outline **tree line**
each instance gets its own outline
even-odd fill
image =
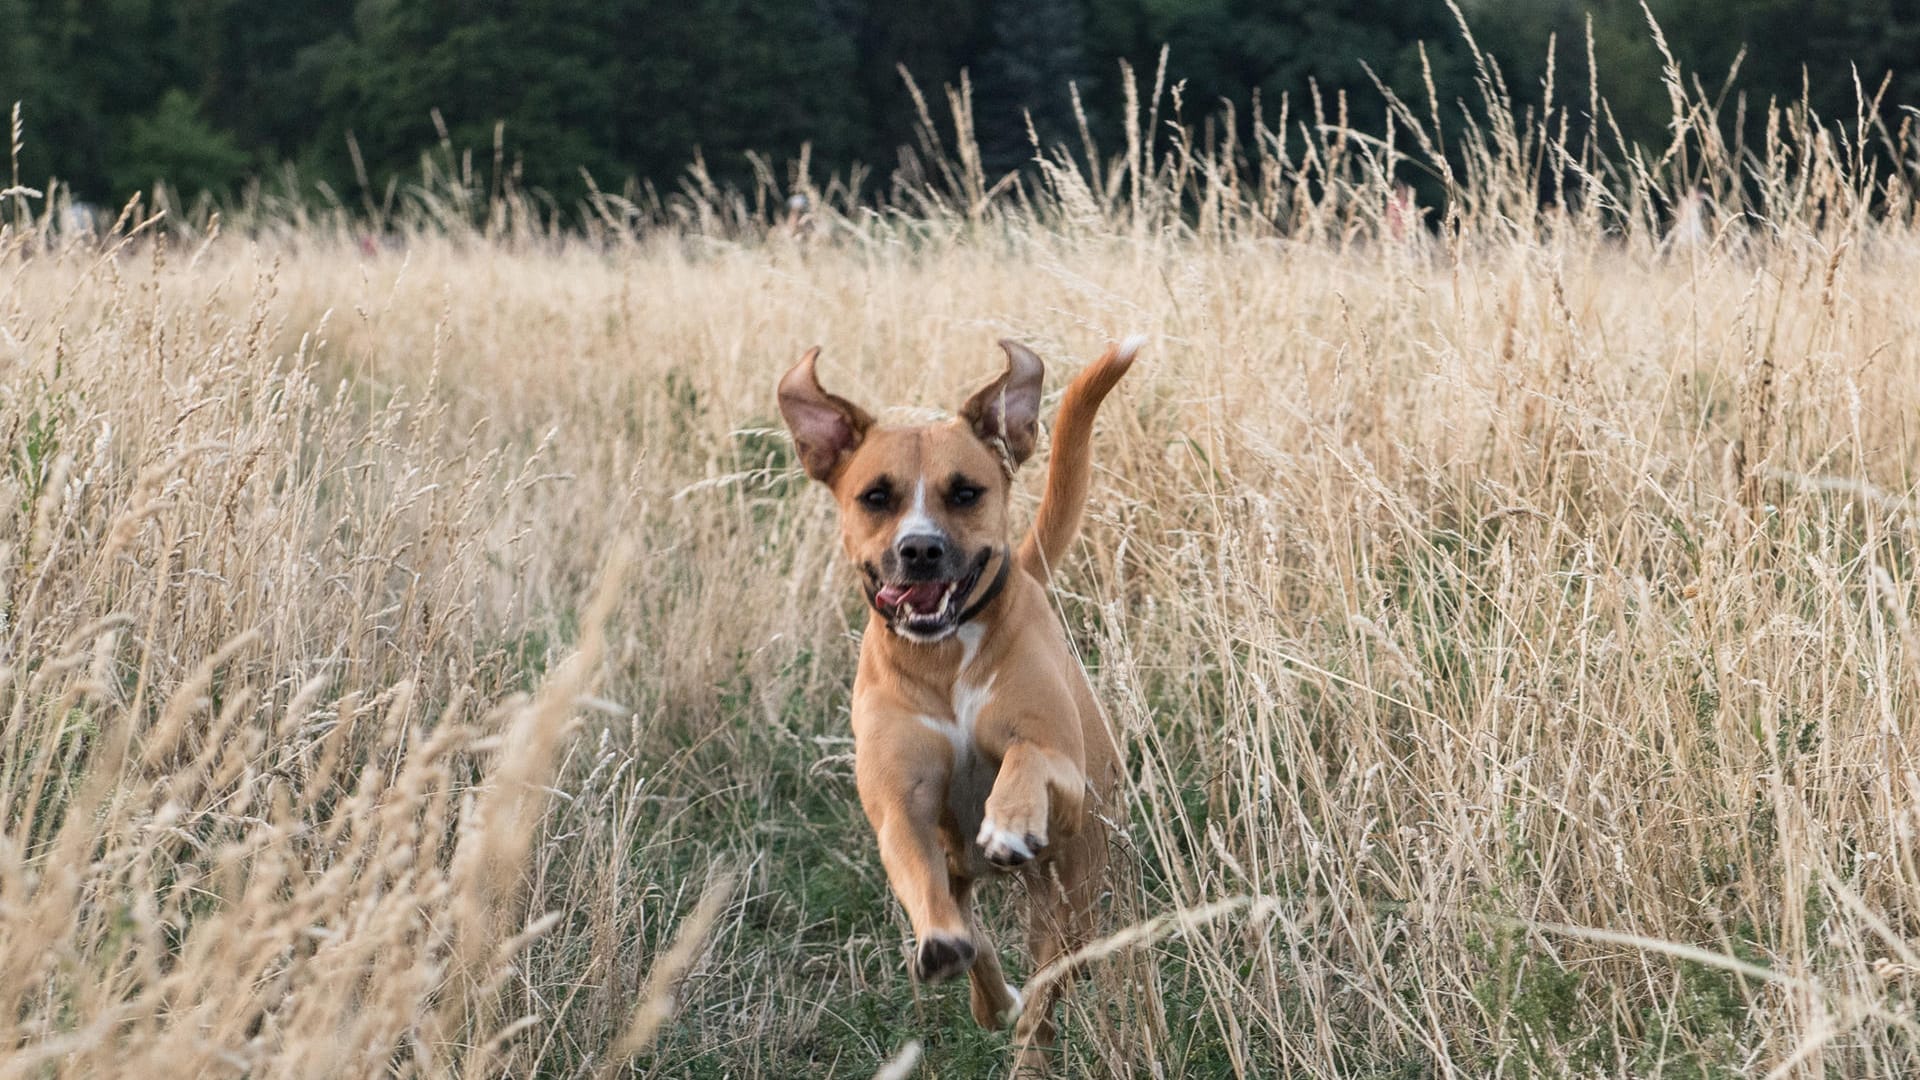
[[[325,5],[263,0],[0,0],[0,103],[19,102],[24,117],[23,182],[60,178],[77,197],[111,205],[162,180],[183,193],[232,197],[253,177],[290,177],[301,194],[353,200],[418,172],[422,152],[449,146],[498,183],[506,179],[570,207],[592,182],[610,191],[633,184],[670,188],[696,157],[722,182],[748,179],[751,152],[790,162],[806,144],[816,178],[863,163],[885,172],[914,136],[914,107],[900,71],[931,92],[968,74],[982,159],[997,174],[1030,159],[1029,131],[1078,147],[1081,117],[1098,139],[1115,139],[1123,100],[1118,60],[1150,76],[1163,45],[1189,121],[1234,102],[1243,121],[1256,97],[1272,119],[1284,98],[1299,117],[1313,89],[1328,103],[1344,96],[1355,128],[1379,130],[1386,112],[1374,76],[1411,101],[1426,102],[1429,80],[1447,126],[1466,123],[1475,99],[1473,50],[1446,0],[948,0],[939,4],[868,0],[371,0]],[[1890,77],[1881,112],[1897,124],[1899,104],[1920,101],[1920,34],[1920,12],[1894,0],[1648,0],[1676,61],[1711,88],[1744,51],[1733,93],[1807,103],[1828,119],[1854,118],[1857,80],[1869,96]],[[1660,50],[1639,0],[1462,0],[1459,12],[1520,102],[1538,102],[1551,53],[1560,98],[1584,118],[1590,52],[1615,123],[1626,137],[1656,143],[1670,118]]]

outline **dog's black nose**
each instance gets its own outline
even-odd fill
[[[935,534],[917,534],[900,538],[895,546],[902,570],[907,576],[936,576],[943,566],[948,552],[947,544],[944,538]]]

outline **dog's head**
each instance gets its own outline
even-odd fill
[[[1012,341],[1000,342],[1008,357],[1007,370],[967,400],[955,419],[909,426],[882,426],[858,406],[821,388],[814,366],[820,349],[812,349],[780,380],[779,405],[807,473],[830,488],[839,504],[842,538],[848,556],[865,577],[870,601],[895,633],[915,642],[937,641],[951,634],[991,563],[1011,557],[1009,509],[1011,474],[1035,449],[1044,366],[1032,351]]]

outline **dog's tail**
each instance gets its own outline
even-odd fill
[[[1136,334],[1113,346],[1075,378],[1066,391],[1053,428],[1051,456],[1044,493],[1031,529],[1017,552],[1020,566],[1039,580],[1047,581],[1050,568],[1058,564],[1079,529],[1091,472],[1090,444],[1095,415],[1104,398],[1129,368],[1146,339]]]

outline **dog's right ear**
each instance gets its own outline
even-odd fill
[[[854,449],[860,444],[873,422],[871,417],[857,406],[822,389],[815,373],[815,365],[820,349],[816,345],[780,381],[778,393],[779,406],[808,476],[827,484]]]

